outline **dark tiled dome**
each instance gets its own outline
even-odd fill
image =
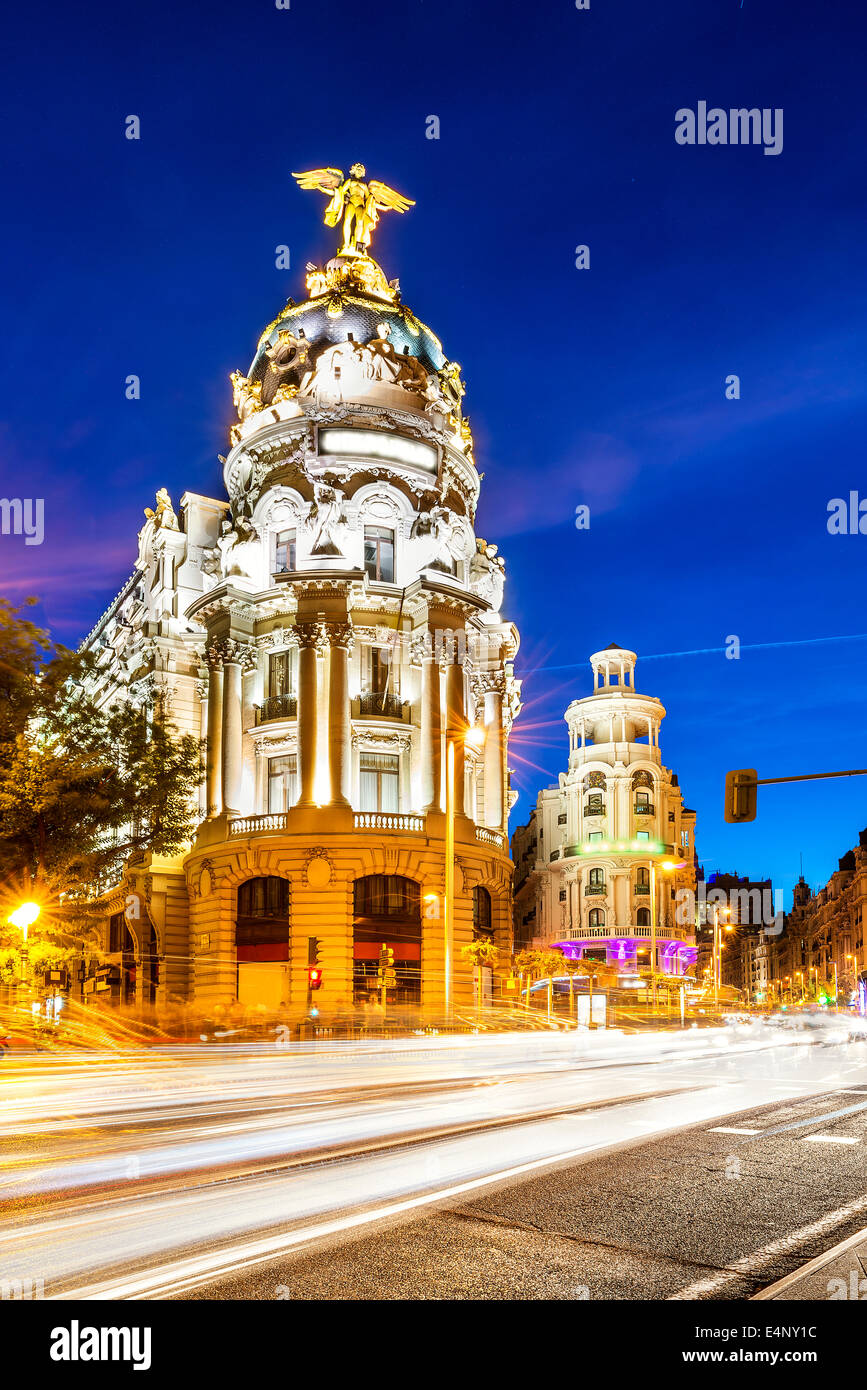
[[[328,313],[329,295],[323,296],[286,309],[261,342],[249,372],[249,378],[253,383],[263,378],[268,365],[264,350],[273,343],[281,330],[288,330],[297,335],[301,329],[314,348],[313,358],[330,346],[345,341],[351,336],[356,342],[365,343],[378,336],[377,325],[384,323],[391,327],[390,341],[399,353],[407,352],[432,373],[442,367],[446,359],[438,340],[405,306],[388,304],[358,295],[347,296],[341,316],[335,318]]]

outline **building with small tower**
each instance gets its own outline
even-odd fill
[[[565,713],[569,743],[568,766],[556,785],[542,790],[528,824],[515,830],[511,844],[515,868],[515,946],[560,947],[568,958],[598,961],[615,970],[622,985],[639,985],[649,974],[655,948],[655,970],[663,976],[682,977],[693,971],[696,953],[692,906],[695,901],[695,812],[684,806],[677,776],[661,764],[660,727],[666,712],[659,699],[638,692],[635,682],[636,653],[615,644],[591,655],[592,694],[572,701]]]

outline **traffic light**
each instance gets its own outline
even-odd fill
[[[757,809],[757,789],[758,783],[757,772],[754,768],[727,772],[725,788],[725,822],[738,823],[753,821],[756,817]]]
[[[323,976],[322,967],[318,964],[319,956],[319,939],[311,936],[308,940],[308,990],[314,990],[321,987]]]

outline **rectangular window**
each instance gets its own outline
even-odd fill
[[[362,811],[396,813],[399,809],[399,785],[400,763],[399,755],[385,754],[360,753],[360,798]]]
[[[294,648],[270,654],[268,665],[268,688],[267,692],[269,697],[286,696],[295,694],[296,684],[295,680],[297,659],[297,652]]]
[[[277,813],[287,810],[294,805],[298,795],[297,782],[297,754],[268,759],[268,813]]]
[[[374,581],[394,583],[394,530],[382,527],[367,526],[364,529],[364,566],[367,576]]]
[[[278,531],[275,540],[275,558],[274,573],[284,573],[294,571],[296,567],[296,533],[294,529]]]
[[[595,832],[590,832],[587,838],[591,841],[602,841],[602,832],[598,831],[593,831]]]
[[[389,662],[390,650],[379,647],[370,647],[369,652],[368,679],[368,690],[373,693],[384,693],[388,686]]]
[[[636,840],[649,840],[649,831],[638,831],[636,834]]]

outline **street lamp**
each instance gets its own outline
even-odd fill
[[[657,1005],[657,979],[656,975],[657,955],[657,915],[656,892],[656,874],[655,861],[651,858],[650,872],[651,886],[651,941],[650,950],[652,1010],[655,1014]],[[667,860],[661,863],[661,867],[665,873],[672,874],[683,865]]]
[[[714,904],[713,958],[714,984],[714,1003],[717,1010],[719,1006],[719,995],[721,984],[721,964],[722,936],[719,919],[720,915],[719,904]],[[725,914],[728,918],[731,914],[731,908],[725,908]],[[726,931],[732,931],[731,924],[726,924]]]
[[[29,927],[35,923],[39,916],[41,911],[40,905],[32,901],[25,901],[6,918],[9,924],[22,930],[25,944]]]
[[[445,842],[444,940],[444,1001],[446,1018],[450,1017],[452,1009],[452,970],[454,950],[454,885],[455,795],[455,745],[460,739],[468,746],[479,749],[484,745],[485,730],[478,726],[446,732],[446,817]]]
[[[852,961],[853,974],[854,980],[854,990],[856,997],[856,1007],[859,1007],[860,1001],[858,997],[859,993],[859,977],[857,955],[852,953],[848,953],[844,956],[846,961]]]

